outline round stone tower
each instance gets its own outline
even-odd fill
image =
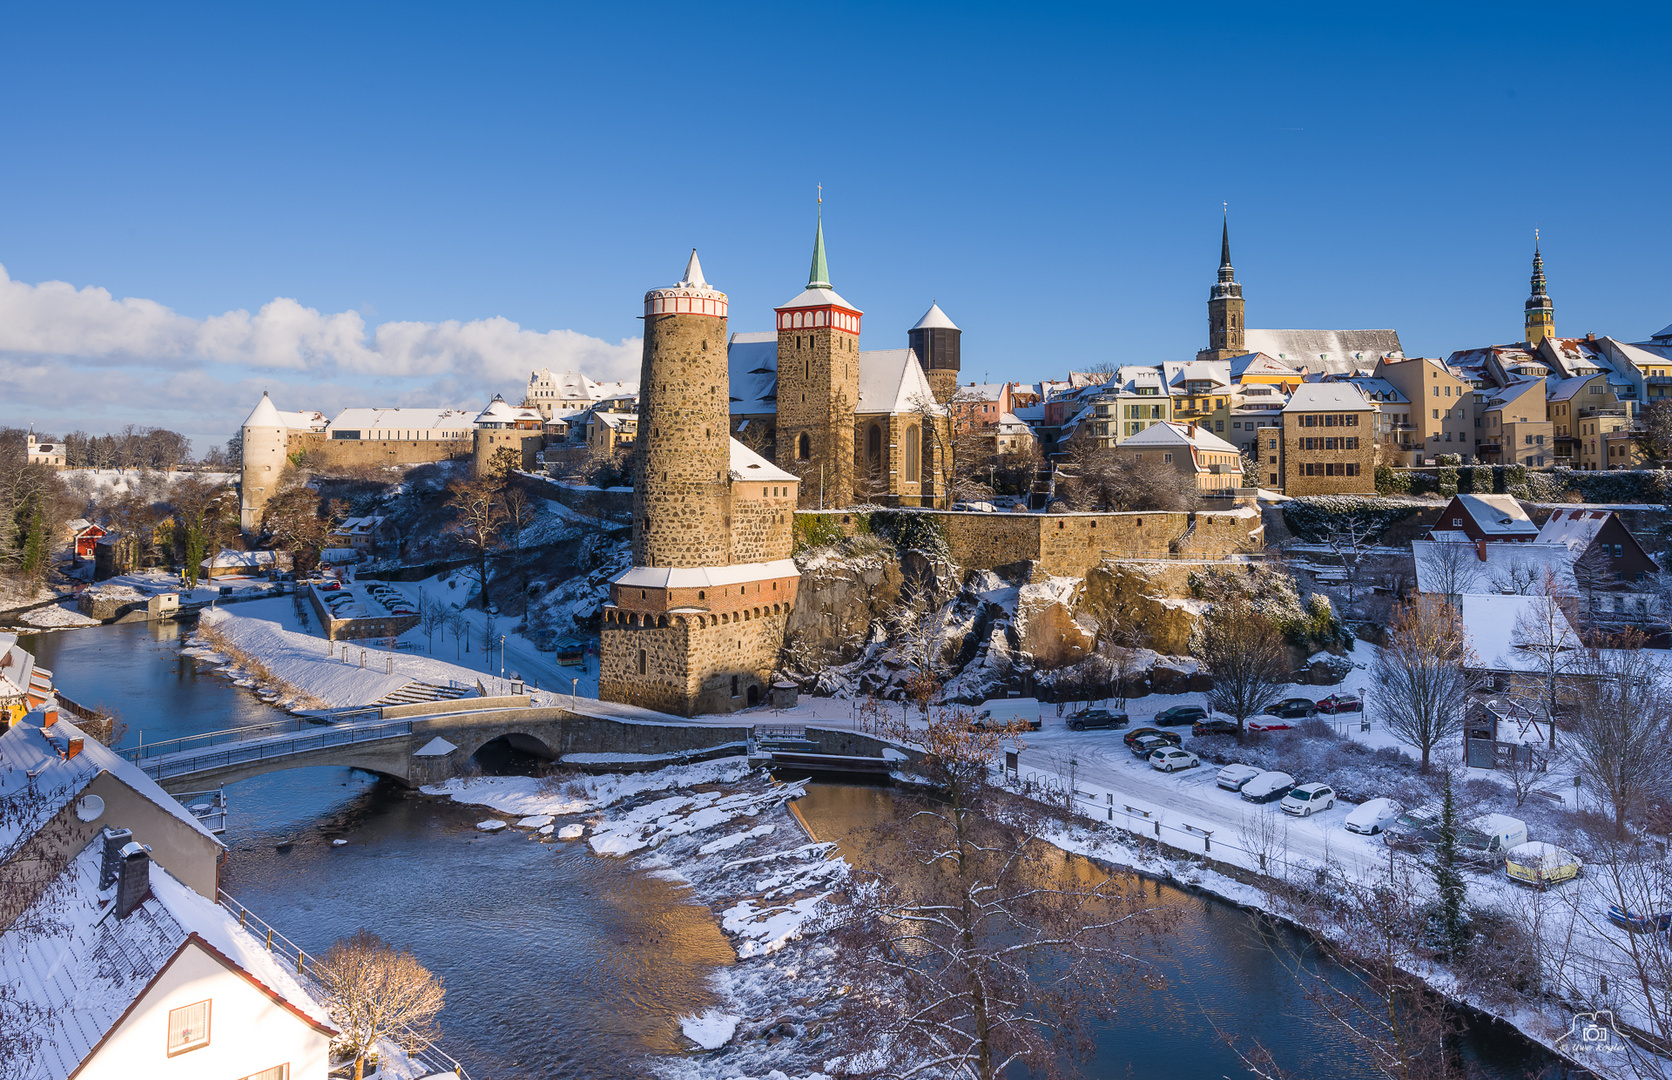
[[[908,342],[918,359],[937,401],[944,403],[951,400],[958,387],[961,364],[961,331],[939,307],[937,303],[932,303],[931,307],[917,323],[908,330]]]
[[[684,568],[727,565],[730,446],[727,353],[727,296],[707,285],[694,249],[682,280],[672,287],[649,290],[644,299],[644,336],[634,488],[633,562],[635,566]]]
[[[241,426],[240,499],[240,526],[245,533],[252,532],[259,527],[263,509],[273,494],[286,461],[288,430],[281,415],[264,390],[263,397]]]

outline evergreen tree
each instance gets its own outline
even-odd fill
[[[1458,848],[1458,824],[1451,771],[1447,770],[1443,777],[1441,816],[1439,826],[1439,836],[1434,852],[1433,872],[1438,896],[1440,932],[1447,948],[1456,953],[1466,945],[1467,931],[1464,924],[1463,909],[1466,891],[1466,882],[1459,867]]]

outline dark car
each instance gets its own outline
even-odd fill
[[[1036,717],[1031,719],[1018,716],[1006,718],[993,717],[991,710],[984,710],[970,721],[970,730],[999,732],[1008,731],[1021,725],[1031,731],[1039,731],[1042,727],[1041,721]]]
[[[1153,721],[1158,726],[1181,726],[1208,718],[1207,710],[1198,706],[1175,706],[1158,714]]]
[[[1192,728],[1192,734],[1195,738],[1211,735],[1233,735],[1237,733],[1238,727],[1235,721],[1222,719],[1207,719],[1197,721]]]
[[[1166,737],[1171,733],[1162,732],[1156,734],[1141,736],[1131,743],[1131,751],[1136,758],[1144,760],[1157,750],[1179,745]]]
[[[1129,721],[1128,713],[1114,712],[1104,709],[1087,709],[1071,715],[1066,722],[1070,730],[1081,731],[1091,729],[1110,729],[1124,727]]]
[[[1310,699],[1302,698],[1288,698],[1277,702],[1265,710],[1266,714],[1288,719],[1303,718],[1310,715],[1315,711],[1316,703]]]
[[[1133,747],[1138,739],[1149,736],[1159,736],[1167,743],[1176,746],[1182,746],[1182,738],[1175,733],[1166,731],[1153,727],[1142,727],[1127,733],[1123,738],[1124,743],[1129,747]]]
[[[1348,693],[1331,695],[1316,702],[1316,708],[1319,713],[1334,715],[1342,713],[1363,711],[1363,701],[1356,695]]]

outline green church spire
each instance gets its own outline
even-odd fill
[[[821,184],[819,202],[819,215],[809,280],[807,288],[812,289],[819,288],[828,289],[832,288],[829,279],[822,228],[822,186]]]

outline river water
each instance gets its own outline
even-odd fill
[[[733,955],[707,908],[690,903],[679,888],[622,860],[593,857],[584,845],[543,843],[513,829],[487,835],[474,828],[480,812],[403,792],[394,784],[346,769],[310,768],[261,777],[228,787],[230,816],[222,887],[310,952],[364,927],[413,952],[448,985],[442,1044],[480,1079],[647,1076],[646,1055],[679,1051],[679,1017],[716,1005],[707,977]],[[1157,899],[1181,912],[1177,932],[1154,961],[1168,974],[1168,993],[1134,992],[1100,1038],[1089,1076],[1209,1080],[1246,1074],[1217,1032],[1261,1040],[1296,1080],[1349,1080],[1369,1073],[1301,992],[1272,945],[1306,949],[1298,939],[1277,940],[1253,917],[1233,906],[1153,884]],[[22,638],[69,696],[87,705],[114,704],[147,741],[273,720],[276,711],[179,653],[177,625],[128,624]],[[881,817],[888,794],[884,788],[814,784],[798,805],[822,839],[857,835]],[[1548,1057],[1501,1025],[1473,1024],[1461,1049],[1492,1078],[1526,1077],[1548,1064]]]

